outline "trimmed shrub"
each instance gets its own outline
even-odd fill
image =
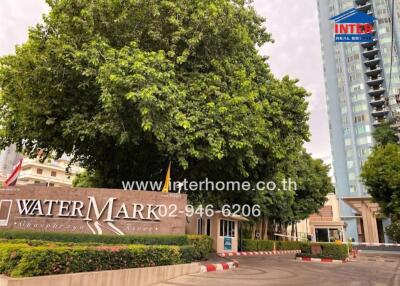
[[[276,250],[300,250],[305,247],[308,247],[310,243],[298,241],[276,241]]]
[[[22,253],[28,246],[25,244],[20,244],[14,243],[16,244],[1,244],[0,249],[0,273],[3,274],[11,273],[12,270],[17,266],[19,262],[22,257]]]
[[[242,251],[258,251],[258,241],[260,240],[243,239],[242,242]]]
[[[272,251],[274,248],[274,241],[270,240],[256,240],[244,239],[243,242],[243,251]]]
[[[329,243],[313,243],[308,247],[303,247],[301,250],[303,251],[297,256],[304,256],[320,258],[330,258],[338,260],[344,260],[348,257],[349,249],[347,244]],[[320,245],[321,247],[321,253],[319,254],[311,254],[311,245]]]
[[[100,235],[84,234],[62,233],[36,232],[27,231],[3,230],[0,233],[0,239],[6,239],[13,240],[17,239],[28,240],[50,241],[64,243],[83,243],[118,244],[132,244],[155,245],[190,245],[187,235],[125,235],[121,236],[113,235]]]
[[[179,264],[180,263],[189,263],[194,260],[195,252],[194,246],[156,246],[136,245],[128,246],[124,245],[100,246],[85,246],[63,247],[56,246],[53,248],[44,246],[30,247],[23,244],[2,244],[0,247],[0,273],[15,277],[26,277],[46,275],[109,270]]]
[[[387,234],[392,240],[396,242],[400,242],[400,221],[392,221],[390,225],[387,227],[386,228],[386,232]]]
[[[202,257],[193,245],[189,245],[191,246],[179,246],[181,256],[180,256],[182,263],[190,263],[194,261],[195,260],[200,260],[205,259],[208,255],[208,252],[206,257]]]
[[[301,253],[311,253],[311,243],[303,243],[300,247]]]
[[[195,253],[194,256],[196,260],[203,260],[207,258],[209,254],[212,250],[212,240],[209,236],[203,235],[189,235],[187,236],[190,245],[194,246]]]

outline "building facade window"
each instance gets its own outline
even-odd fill
[[[211,236],[211,219],[209,218],[207,219],[206,220],[206,234],[207,236]]]
[[[364,114],[366,113],[362,114],[361,114],[354,117],[354,123],[359,123],[366,122],[367,118],[368,118],[368,114]]]
[[[357,145],[361,145],[370,144],[372,143],[372,136],[365,136],[357,138]]]
[[[347,165],[348,169],[350,169],[354,167],[354,161],[347,161]]]
[[[236,237],[235,236],[235,225],[234,221],[226,220],[220,220],[220,236]]]
[[[196,232],[198,235],[202,235],[203,233],[203,220],[202,218],[198,218],[197,221]]]
[[[357,103],[359,104],[355,104],[352,109],[353,109],[353,112],[360,112],[367,111],[368,109],[368,105],[365,103]]]
[[[371,131],[370,127],[371,126],[367,124],[365,125],[358,125],[355,127],[356,133],[357,134],[362,134],[369,133]]]
[[[40,175],[43,174],[43,169],[38,168],[36,171],[36,173]]]

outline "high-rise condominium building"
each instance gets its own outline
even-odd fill
[[[336,192],[340,202],[340,215],[346,226],[346,237],[361,242],[382,242],[387,241],[383,228],[390,222],[379,214],[379,209],[376,204],[372,203],[365,187],[360,180],[360,173],[362,165],[369,155],[374,144],[372,133],[375,128],[400,111],[396,96],[399,92],[400,86],[399,46],[400,34],[400,0],[395,0],[392,8],[392,0],[317,0],[318,4],[321,42],[323,58],[333,162],[336,185]],[[351,8],[355,8],[375,17],[372,42],[364,43],[334,43],[334,23],[328,19]],[[394,26],[392,35],[392,21]],[[394,11],[394,19],[391,18]]]

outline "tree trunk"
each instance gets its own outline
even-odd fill
[[[263,221],[264,229],[263,238],[264,240],[268,240],[268,218],[264,218],[264,223]]]
[[[291,228],[291,236],[293,237],[295,234],[295,230],[296,224],[293,222],[292,221]]]

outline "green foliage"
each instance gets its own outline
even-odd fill
[[[318,159],[314,159],[303,149],[300,153],[288,155],[285,161],[280,163],[277,167],[279,171],[275,175],[273,179],[277,184],[277,189],[272,191],[265,190],[259,191],[254,199],[254,201],[262,206],[262,210],[266,217],[277,224],[289,225],[304,219],[310,215],[317,212],[325,204],[327,194],[335,192],[329,174],[329,166],[324,164],[322,160]],[[285,187],[282,183],[282,179],[286,179]],[[289,177],[294,184],[289,184],[288,179]]]
[[[309,246],[309,244],[304,242],[296,241],[284,241],[262,240],[258,240],[244,239],[243,242],[243,250],[246,251],[270,251],[274,250],[274,244],[275,246],[275,250],[299,250],[305,247]]]
[[[74,179],[72,183],[73,187],[89,188],[95,186],[101,185],[101,179],[99,178],[98,177],[95,172],[91,172],[85,171],[84,172],[77,174]]]
[[[13,269],[17,266],[19,262],[22,257],[22,254],[25,249],[28,248],[27,245],[23,244],[11,243],[1,243],[0,250],[0,273],[3,274],[7,274],[11,273]]]
[[[391,126],[391,122],[387,122],[382,124],[376,128],[375,129],[373,133],[373,136],[375,140],[378,145],[385,145],[391,143],[395,144],[398,143],[398,138],[395,131]]]
[[[209,253],[209,252],[204,256],[202,256],[201,252],[200,254],[197,248],[196,250],[196,246],[191,245],[188,245],[184,246],[179,246],[181,263],[190,263],[194,261],[195,260],[203,260],[207,258]]]
[[[311,253],[311,243],[305,243],[301,245],[300,246],[301,253]]]
[[[275,166],[287,156],[298,151],[309,136],[306,91],[288,77],[278,80],[271,74],[265,58],[259,54],[258,47],[272,40],[263,25],[264,21],[246,1],[238,0],[140,0],[136,1],[82,0],[49,1],[51,11],[42,24],[30,29],[28,42],[16,48],[16,54],[0,58],[0,88],[2,92],[0,103],[0,124],[3,128],[0,140],[0,148],[16,143],[19,150],[36,157],[38,148],[44,151],[43,156],[56,153],[56,157],[66,153],[88,170],[87,179],[79,178],[77,185],[111,187],[121,187],[121,180],[160,180],[169,161],[173,161],[173,175],[175,179],[198,180],[207,176],[211,180],[261,180],[273,177]],[[243,196],[239,194],[234,200],[240,200]]]
[[[72,273],[121,269],[143,267],[188,263],[194,261],[194,246],[147,246],[141,245],[119,246],[85,246],[63,247],[47,247],[43,246],[33,247],[29,247],[15,244],[9,245],[0,244],[0,267],[1,273],[14,277],[26,277],[57,274]]]
[[[377,146],[369,157],[367,161],[363,164],[361,176],[364,183],[368,188],[368,192],[379,205],[383,213],[391,218],[395,221],[400,219],[400,145],[389,143],[386,145]]]
[[[324,164],[322,160],[318,159],[313,159],[308,153],[302,152],[298,161],[294,162],[296,175],[290,178],[297,183],[297,188],[295,195],[294,202],[292,206],[294,221],[297,221],[305,219],[310,215],[319,211],[319,210],[325,203],[327,194],[334,193],[334,188],[331,179],[328,175],[329,171],[329,166]]]
[[[321,258],[329,258],[337,260],[344,260],[348,257],[349,251],[348,245],[346,244],[330,243],[313,243],[306,245],[306,244],[302,246],[301,251],[302,251],[300,255],[297,256],[301,256],[312,257]],[[311,254],[311,246],[315,246],[313,245],[320,245],[321,247],[322,252],[319,254]]]
[[[208,256],[212,251],[212,240],[209,236],[203,235],[189,235],[187,236],[190,245],[194,246],[194,249],[195,253],[191,255],[197,260],[202,260],[208,257]]]
[[[390,225],[387,227],[386,228],[386,234],[394,241],[398,243],[400,242],[400,222],[398,221],[392,221]]]
[[[243,239],[242,244],[243,242],[243,251],[270,251],[274,250],[274,241],[268,240],[259,240]]]
[[[43,246],[52,247],[59,246],[63,247],[68,246],[84,246],[109,245],[128,245],[132,244],[155,245],[176,245],[182,247],[182,252],[185,252],[185,256],[190,257],[196,260],[202,260],[207,258],[212,249],[212,240],[209,236],[201,235],[125,235],[123,236],[109,235],[74,234],[70,233],[51,233],[39,232],[21,231],[5,230],[0,233],[0,244],[5,243],[10,245],[15,244],[25,244],[31,246]],[[185,246],[194,246],[189,248]]]
[[[309,246],[309,243],[298,241],[276,241],[276,250],[300,250],[305,248]]]
[[[278,81],[271,73],[265,57],[259,55],[259,46],[272,41],[264,26],[264,21],[246,0],[144,0],[130,1],[48,0],[51,11],[40,24],[30,30],[28,41],[16,49],[16,54],[0,58],[0,127],[0,149],[14,143],[20,151],[36,157],[39,147],[43,157],[54,154],[58,157],[65,153],[89,171],[77,177],[73,185],[85,187],[121,187],[121,181],[138,181],[163,180],[168,161],[172,161],[172,176],[174,180],[203,180],[207,177],[211,181],[248,181],[254,184],[260,180],[280,182],[286,176],[298,181],[299,189],[266,191],[223,193],[198,191],[188,193],[192,204],[212,202],[216,210],[224,204],[261,204],[263,217],[267,217],[277,225],[286,225],[303,219],[323,205],[326,193],[333,190],[327,174],[329,168],[302,151],[303,142],[309,140],[307,92],[288,76]]]
[[[190,239],[185,235],[126,235],[122,236],[110,235],[76,234],[70,233],[62,233],[40,232],[5,230],[0,231],[0,238],[12,240],[18,239],[27,240],[47,241],[69,243],[83,243],[122,244],[133,244],[156,245],[190,245]]]

